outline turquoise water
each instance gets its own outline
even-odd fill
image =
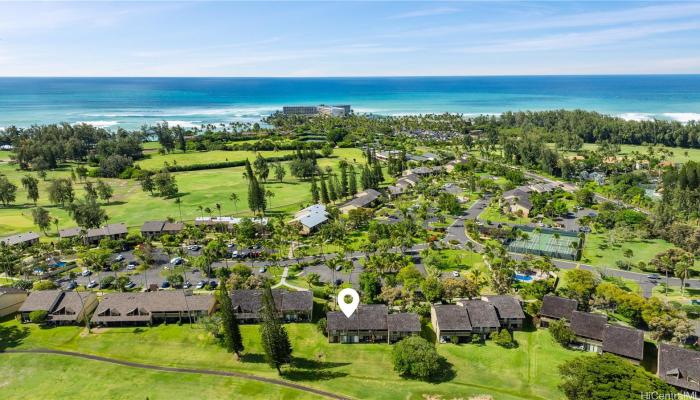
[[[494,114],[509,110],[581,109],[592,110],[632,119],[662,118],[683,121],[700,118],[700,75],[665,75],[661,76],[577,76],[351,78],[0,78],[0,128],[11,125],[24,126],[39,123],[68,122],[86,122],[105,127],[137,128],[143,124],[164,121],[185,126],[236,121],[257,121],[285,105],[312,104],[351,104],[356,112],[396,115],[436,112],[455,112],[469,115]]]

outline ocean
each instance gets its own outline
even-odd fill
[[[509,110],[585,109],[637,120],[656,118],[681,121],[700,120],[700,75],[616,75],[612,76],[510,76],[488,77],[387,77],[365,78],[0,78],[0,127],[63,122],[74,123],[84,122],[107,128],[123,127],[128,129],[163,121],[187,127],[210,123],[223,123],[235,121],[255,122],[286,105],[350,104],[356,112],[389,115],[453,112],[467,115],[496,114]]]

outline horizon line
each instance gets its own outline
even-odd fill
[[[488,75],[484,74],[464,75],[329,75],[307,76],[234,76],[196,75],[184,76],[172,75],[150,76],[128,75],[57,75],[53,76],[45,75],[0,75],[0,79],[74,79],[78,78],[105,79],[123,78],[140,79],[159,79],[163,78],[186,79],[296,79],[331,79],[335,78],[350,79],[383,78],[470,78],[525,77],[598,77],[631,76],[700,76],[700,72],[694,73],[603,73],[581,74],[492,74]]]

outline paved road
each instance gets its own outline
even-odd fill
[[[470,219],[476,220],[483,209],[479,205],[484,204],[485,200],[479,200],[462,216],[455,220],[453,224],[447,228],[446,241],[457,240],[462,246],[471,241],[474,250],[478,252],[483,252],[483,246],[467,236],[464,227],[464,220]],[[606,275],[620,277],[634,281],[638,283],[645,297],[651,297],[652,289],[659,283],[646,277],[649,274],[607,268],[603,268],[602,270]],[[595,272],[601,271],[601,268],[581,263],[554,259],[552,261],[554,265],[561,269],[572,269],[579,268]],[[700,280],[686,280],[687,287],[700,289]],[[680,286],[682,282],[678,278],[669,278],[668,283],[672,286]],[[525,255],[518,253],[509,253],[515,260],[522,260]],[[664,277],[659,281],[666,282],[666,278]]]
[[[349,400],[350,398],[337,394],[301,385],[283,380],[263,377],[237,372],[213,370],[170,367],[139,363],[75,352],[45,349],[35,349],[21,350],[9,349],[0,352],[0,354],[42,354],[57,355],[73,357],[119,365],[128,367],[159,371],[181,373],[208,375],[240,378],[250,380],[286,387],[333,399],[344,400]]]

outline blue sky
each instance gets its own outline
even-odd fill
[[[466,2],[364,2],[354,1],[295,2],[223,2],[10,2],[0,1],[0,76],[352,76],[467,75],[700,73],[700,2]]]

